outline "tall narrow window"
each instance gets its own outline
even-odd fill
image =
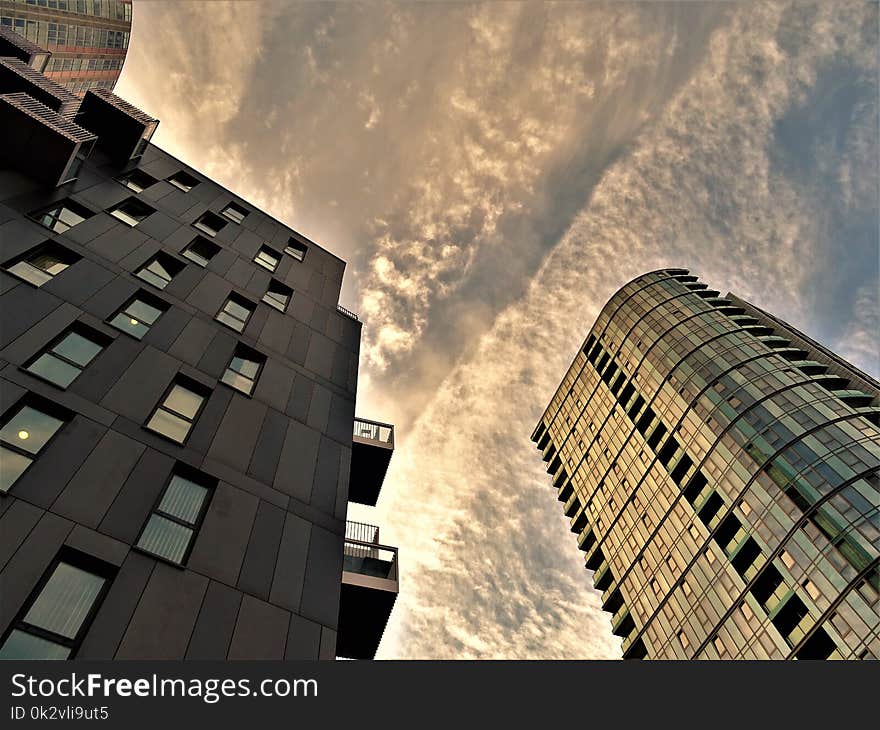
[[[60,411],[52,411],[41,402],[26,400],[13,407],[3,419],[0,431],[0,492],[6,492],[27,469],[64,423]]]
[[[209,389],[179,375],[172,384],[146,424],[147,428],[178,443],[184,443],[210,393]]]
[[[3,266],[5,271],[38,287],[44,285],[82,257],[53,241],[48,241],[7,262]]]
[[[209,236],[214,237],[227,225],[227,221],[210,211],[205,211],[193,224],[194,227]]]
[[[67,549],[62,549],[4,638],[0,651],[0,659],[67,659],[73,656],[81,643],[112,581],[114,568],[90,556]]]
[[[156,211],[144,202],[134,197],[130,197],[115,206],[108,211],[111,215],[129,226],[134,227]]]
[[[248,395],[252,394],[266,358],[257,352],[239,343],[230,362],[221,378],[222,382]]]
[[[147,282],[160,289],[164,289],[171,281],[174,277],[184,269],[186,265],[169,255],[160,252],[152,258],[136,272],[137,276]]]
[[[249,213],[249,211],[241,206],[231,202],[221,211],[222,215],[228,219],[238,224],[242,223],[244,219]]]
[[[185,563],[207,508],[214,484],[212,480],[185,467],[179,466],[172,475],[158,503],[149,517],[136,544],[138,548],[158,557],[179,565]]]
[[[118,178],[119,182],[135,193],[139,193],[157,182],[157,179],[140,169],[135,169],[130,172]]]
[[[303,261],[307,251],[307,246],[301,242],[292,237],[290,237],[284,252],[299,261]]]
[[[33,359],[25,368],[29,372],[65,389],[98,354],[108,343],[108,338],[78,323],[70,328],[52,344]]]
[[[255,308],[254,304],[243,298],[233,293],[229,296],[215,319],[238,332],[242,332]]]
[[[184,192],[188,192],[199,183],[199,180],[185,171],[179,171],[165,179],[173,186]]]
[[[258,252],[254,259],[254,262],[271,272],[276,270],[282,256],[267,246],[263,246]]]
[[[213,257],[220,251],[220,247],[205,238],[197,235],[182,253],[184,257],[204,268]]]
[[[282,312],[286,311],[292,296],[293,290],[277,281],[272,279],[269,284],[267,291],[262,300],[266,303]]]
[[[65,199],[56,203],[52,207],[30,214],[32,218],[44,226],[57,233],[64,233],[72,227],[93,216],[93,212],[84,206],[69,199]]]
[[[125,333],[139,340],[147,333],[152,326],[167,309],[168,305],[155,297],[151,297],[147,292],[142,291],[137,294],[118,312],[109,320],[110,324]]]

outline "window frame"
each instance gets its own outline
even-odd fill
[[[203,235],[199,234],[192,239],[181,252],[180,255],[201,268],[207,268],[212,259],[221,252],[222,247]],[[192,258],[188,253],[195,243],[201,243],[215,249],[209,258],[206,259],[204,264],[199,260]],[[202,258],[199,254],[194,254]]]
[[[171,307],[171,305],[160,298],[143,289],[139,289],[129,298],[104,321],[107,325],[128,336],[138,341],[142,341],[149,333],[152,328]],[[146,326],[147,330],[140,338],[134,334],[113,324],[113,320],[120,314],[126,314],[126,309],[134,302],[139,299],[142,299],[144,303],[156,309],[160,309],[160,315],[151,323]],[[136,319],[129,314],[129,318]]]
[[[156,209],[134,196],[130,196],[108,208],[105,212],[116,220],[121,222],[131,228],[135,228],[156,212]],[[134,220],[136,216],[121,210],[125,205],[139,206],[150,211],[141,218],[137,219],[135,223],[131,223],[125,218],[119,216],[117,212]]]
[[[282,314],[286,313],[291,304],[294,291],[292,288],[273,278],[271,279],[263,296],[261,301]],[[276,303],[273,299],[269,298],[273,284],[277,287],[286,289],[289,293],[287,296],[287,300],[283,308]]]
[[[134,273],[135,277],[145,282],[159,291],[163,291],[167,286],[173,282],[175,277],[182,273],[186,266],[186,263],[179,260],[167,252],[160,250],[155,253],[146,260]],[[155,263],[159,263],[166,271],[169,267],[161,260],[163,259],[179,267],[175,272],[171,274],[167,282],[161,287],[144,277],[142,273]],[[149,272],[160,279],[163,278],[154,272]]]
[[[239,342],[234,349],[218,381],[221,384],[247,397],[252,398],[254,394],[267,360],[266,356],[243,343]],[[238,371],[232,370],[232,372],[239,376],[252,381],[253,386],[250,392],[246,392],[229,383],[224,380],[226,373],[230,371],[232,362],[236,357],[257,363],[257,371],[253,378],[243,375]]]
[[[289,238],[283,253],[298,261],[303,262],[308,251],[308,246],[291,235]],[[295,251],[296,253],[291,252],[291,250]]]
[[[267,245],[262,245],[252,260],[256,265],[271,273],[275,273],[281,263],[283,254],[281,254]],[[276,261],[271,268],[264,259],[269,259],[270,257]],[[261,255],[265,258],[261,259]]]
[[[4,262],[1,268],[4,272],[36,288],[41,288],[52,281],[82,259],[80,255],[57,242],[49,239]],[[64,256],[71,262],[65,264],[65,268],[55,274],[51,274],[47,271],[31,264],[30,259],[39,255],[45,250],[64,251]],[[38,284],[10,269],[20,263],[24,263],[33,269],[49,277],[46,281]],[[63,257],[55,255],[59,263],[65,263]]]
[[[35,453],[31,453],[15,444],[0,438],[1,447],[30,460],[30,464],[21,471],[12,483],[5,490],[0,488],[0,497],[6,497],[17,483],[49,447],[58,435],[73,418],[75,414],[56,404],[32,393],[28,392],[7,409],[0,417],[0,429],[4,428],[8,423],[26,407],[30,408],[50,417],[61,421],[61,424]]]
[[[220,212],[219,214],[231,222],[241,225],[251,212],[234,201],[229,201]],[[240,214],[241,216],[240,220],[235,214]],[[233,211],[233,215],[229,215],[229,211]]]
[[[0,640],[0,649],[4,646],[13,632],[17,630],[71,650],[65,660],[74,659],[94,621],[118,573],[117,567],[90,554],[63,545],[50,562],[14,618],[10,623]],[[44,590],[61,562],[96,576],[103,578],[104,582],[77,630],[76,636],[71,639],[26,622],[25,618]]]
[[[189,192],[202,182],[199,179],[185,170],[181,169],[165,178],[164,181],[167,182],[177,189],[185,194]],[[187,183],[174,180],[178,175],[186,176],[195,182],[191,185],[187,186]]]
[[[235,291],[231,291],[228,295],[215,315],[214,320],[233,331],[237,332],[240,334],[245,330],[256,310],[257,305],[249,300],[245,297],[238,295]],[[224,309],[231,300],[244,308],[243,302],[252,307],[247,318],[243,323],[241,329],[236,329],[219,318],[220,314],[225,314],[233,319],[238,320]]]
[[[134,168],[116,178],[119,183],[136,194],[138,194],[160,181],[139,167]],[[141,175],[153,181],[142,187],[139,184],[135,183],[133,188],[131,184],[132,182],[131,178],[136,175]]]
[[[19,369],[40,380],[62,390],[67,390],[84,371],[112,343],[113,338],[85,325],[80,320],[75,320],[46,345],[28,359]],[[40,374],[30,370],[31,366],[44,355],[49,355],[80,371],[67,385],[61,385]],[[100,350],[92,356],[85,365],[81,365],[63,355],[53,352],[53,348],[62,343],[70,334],[75,334],[99,346]]]
[[[136,551],[181,570],[185,570],[190,556],[195,544],[216,490],[218,480],[182,462],[177,462],[168,475],[137,536],[131,547]],[[179,563],[171,559],[153,552],[139,545],[153,515],[157,515],[192,531],[192,535]],[[159,508],[175,476],[182,478],[204,488],[207,492],[194,523],[188,523],[177,517],[161,510]]]
[[[201,214],[192,222],[191,226],[208,237],[214,238],[228,225],[229,221],[210,210],[206,210]],[[203,223],[203,219],[214,217],[217,222],[222,224],[216,230],[210,227],[207,223]]]
[[[78,201],[69,197],[65,197],[48,206],[39,209],[28,214],[29,218],[50,231],[57,235],[63,235],[73,228],[96,215],[95,211],[92,210]],[[48,215],[53,210],[56,214],[63,209],[67,204],[72,204],[67,208],[83,219],[72,225],[71,225],[60,231],[51,226],[44,223],[42,219]],[[53,225],[60,220],[60,215],[52,214]],[[84,216],[74,209],[79,208],[90,215]]]
[[[143,425],[144,429],[155,435],[181,447],[185,445],[213,393],[212,389],[178,372],[165,390],[154,408],[150,411],[149,415]],[[202,397],[201,402],[192,418],[175,411],[169,407],[163,407],[175,387],[180,387]],[[176,418],[189,422],[189,427],[182,441],[178,441],[171,437],[153,428],[148,425],[161,409]]]

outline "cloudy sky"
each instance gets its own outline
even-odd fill
[[[603,303],[624,282],[645,271],[669,265],[688,267],[720,291],[733,291],[780,315],[875,375],[880,372],[878,290],[878,4],[872,3],[720,4],[478,4],[137,2],[131,44],[118,92],[162,120],[154,141],[349,261],[342,301],[365,321],[358,412],[398,425],[398,444],[378,509],[353,508],[354,517],[381,524],[383,541],[401,546],[402,592],[379,653],[384,658],[611,658],[619,656],[619,639],[613,636],[529,434]]]

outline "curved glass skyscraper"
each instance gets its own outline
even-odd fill
[[[625,285],[606,304],[533,433],[592,575],[626,658],[880,658],[880,383],[779,319],[730,294],[722,297],[683,268],[646,273]]]

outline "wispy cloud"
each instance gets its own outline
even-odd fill
[[[383,656],[612,657],[619,650],[528,435],[578,345],[607,297],[630,277],[663,265],[683,265],[781,315],[876,374],[878,261],[877,4],[639,4],[635,5],[233,4],[137,6],[134,42],[120,91],[163,119],[159,142],[351,260],[345,295],[366,319],[359,412],[398,421],[401,439],[379,504],[384,538],[401,544],[403,591],[382,649]],[[194,55],[190,43],[207,26],[235,53],[205,47],[183,80],[173,75]]]

